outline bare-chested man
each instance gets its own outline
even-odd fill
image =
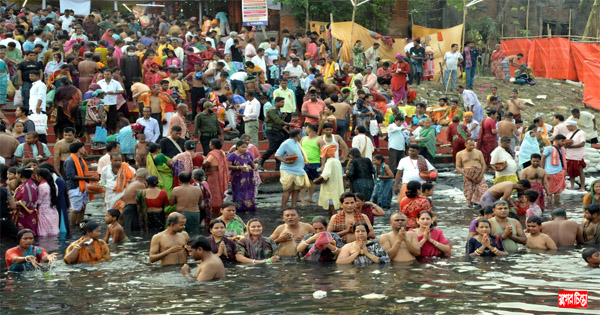
[[[143,218],[140,218],[137,208],[136,195],[138,191],[146,188],[146,179],[149,175],[149,171],[145,168],[141,168],[136,171],[136,180],[127,185],[122,199],[125,204],[123,211],[123,228],[129,233],[133,231],[138,231],[142,230]]]
[[[495,185],[488,189],[483,195],[480,200],[480,205],[484,208],[488,206],[493,206],[496,201],[502,200],[507,202],[511,206],[516,208],[516,203],[511,197],[513,190],[522,191],[532,188],[528,180],[520,180],[516,183],[510,182],[502,182]]]
[[[178,174],[178,178],[181,185],[173,189],[170,199],[170,205],[176,205],[176,211],[182,214],[186,218],[187,222],[185,230],[188,233],[192,235],[200,233],[200,208],[203,198],[203,194],[201,188],[197,186],[193,186],[190,184],[192,176],[190,172],[185,171]]]
[[[521,223],[518,220],[508,217],[509,212],[508,203],[502,199],[494,203],[494,217],[489,220],[492,228],[491,233],[501,236],[505,250],[509,252],[516,252],[518,249],[518,244],[526,245],[527,241],[527,238],[524,233]]]
[[[219,257],[212,253],[210,243],[207,238],[200,236],[196,236],[188,241],[186,247],[190,256],[196,260],[202,261],[197,268],[194,277],[190,276],[191,270],[190,265],[186,264],[181,268],[181,273],[186,277],[195,279],[196,281],[203,282],[217,280],[225,277],[225,271],[223,263]]]
[[[184,231],[186,224],[186,219],[181,213],[173,212],[168,216],[167,221],[168,226],[166,230],[157,234],[152,237],[149,254],[149,259],[151,263],[161,260],[161,266],[179,264],[185,264],[187,260],[187,256],[184,247],[186,245],[189,238],[188,234]]]
[[[375,234],[369,219],[366,215],[361,213],[360,210],[356,209],[356,198],[354,194],[349,192],[341,194],[340,199],[342,211],[332,216],[327,229],[328,232],[334,232],[344,239],[345,243],[347,244],[355,240],[353,229],[354,224],[360,222],[366,223],[369,227],[369,231],[368,238],[375,238]]]
[[[525,56],[521,53],[516,54],[518,55],[511,55],[504,58],[501,63],[503,71],[505,75],[505,82],[507,85],[510,81],[511,76],[510,71],[511,66],[516,67],[520,67],[522,64],[518,62]]]
[[[566,211],[560,208],[557,208],[551,212],[552,221],[542,223],[542,227],[541,232],[549,235],[558,247],[573,246],[575,243],[580,244],[584,243],[582,229],[575,221],[569,220],[568,221]]]
[[[186,80],[189,80],[190,76],[192,79],[191,100],[192,120],[194,119],[197,113],[197,108],[201,99],[205,97],[204,82],[202,76],[202,63],[195,63],[194,66],[194,71],[189,73],[186,77]]]
[[[390,216],[390,224],[392,228],[391,232],[381,235],[379,242],[386,251],[393,262],[398,262],[414,261],[416,256],[420,255],[420,249],[417,235],[414,232],[406,231],[406,225],[408,220],[405,214],[397,212]]]
[[[600,246],[600,204],[591,204],[584,207],[584,220],[582,221],[583,239],[585,244]]]
[[[548,195],[550,190],[549,189],[548,177],[546,172],[543,167],[540,167],[541,163],[541,154],[533,153],[530,158],[531,165],[524,169],[521,173],[520,178],[529,180],[531,185],[531,189],[538,192],[539,196],[536,202],[540,207],[543,211],[545,208],[545,195]]]
[[[475,141],[472,139],[468,139],[465,143],[465,149],[457,153],[456,158],[456,171],[464,176],[463,183],[463,192],[467,201],[467,205],[479,204],[482,196],[488,189],[488,185],[484,178],[486,167],[485,159],[481,151],[475,149]]]
[[[279,256],[296,256],[296,248],[306,234],[315,232],[311,224],[300,222],[300,217],[296,209],[289,208],[284,210],[283,211],[283,221],[286,223],[277,227],[270,237],[272,239],[279,245]]]
[[[521,112],[521,110],[525,110],[527,108],[526,107],[523,100],[518,98],[518,93],[519,93],[517,89],[513,89],[511,93],[511,97],[510,98],[506,103],[506,107],[508,112],[512,112],[514,116],[514,119],[522,119]]]
[[[75,137],[75,129],[71,127],[66,127],[63,131],[63,138],[55,143],[54,148],[54,153],[53,162],[55,170],[59,170],[60,174],[64,177],[66,176],[64,169],[64,163],[71,153],[69,148],[71,144],[78,141]]]
[[[504,120],[498,122],[498,128],[499,140],[503,137],[508,137],[511,139],[510,144],[513,150],[517,144],[521,142],[517,140],[521,139],[520,138],[520,133],[516,126],[514,122],[514,114],[511,112],[506,112]]]
[[[542,222],[540,218],[536,216],[532,216],[527,219],[527,231],[526,235],[527,239],[525,246],[532,249],[556,250],[557,246],[550,236],[542,232]]]
[[[332,114],[336,117],[337,125],[337,134],[341,136],[344,140],[349,127],[349,120],[352,115],[352,107],[348,103],[344,102],[339,102],[338,95],[332,95],[328,98],[332,101],[332,106],[336,107],[335,108],[335,112]]]

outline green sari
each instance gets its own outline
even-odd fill
[[[419,146],[424,147],[425,147],[428,152],[432,157],[433,158],[435,158],[437,154],[436,139],[437,134],[435,128],[431,127],[427,129],[424,129],[422,127],[419,133]]]
[[[150,174],[159,178],[159,182],[157,187],[161,189],[165,190],[169,198],[170,198],[173,188],[173,173],[171,169],[166,163],[172,160],[160,152],[156,157],[153,158],[151,153],[148,154],[146,161],[146,167]],[[165,207],[165,213],[169,213],[175,211],[175,205]]]

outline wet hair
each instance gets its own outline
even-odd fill
[[[38,168],[37,170],[37,174],[38,178],[42,178],[47,181],[49,188],[50,186],[50,192],[51,206],[56,207],[58,201],[57,188],[55,184],[55,182],[49,170],[45,168]]]
[[[369,232],[370,234],[370,230],[368,224],[364,222],[358,222],[354,224],[353,228],[353,232],[356,232],[356,228],[359,226],[363,226],[365,229],[368,235]]]
[[[84,234],[84,235],[93,231],[99,227],[100,227],[100,224],[95,221],[89,221],[82,225],[82,234]]]
[[[17,170],[17,174],[18,174],[22,177],[29,179],[32,177],[33,171],[31,168],[28,168],[22,167]]]
[[[588,259],[592,257],[592,255],[599,251],[600,251],[600,249],[592,247],[590,248],[584,249],[582,252],[582,257],[587,264],[588,260]]]
[[[222,149],[223,144],[221,140],[217,138],[214,138],[210,140],[210,144],[216,149],[218,150]]]
[[[556,208],[558,209],[554,209],[551,213],[551,217],[559,217],[566,218],[567,216],[566,212],[565,210],[561,208]]]
[[[429,215],[432,220],[432,224],[431,226],[432,228],[436,226],[437,224],[436,219],[435,221],[435,216],[433,212],[429,210],[424,210],[420,211],[417,217],[417,222],[419,218],[425,214]]]
[[[518,185],[522,185],[523,187],[527,189],[531,188],[531,184],[530,184],[529,180],[525,179],[522,179],[517,182]]]
[[[184,216],[178,213],[177,215],[169,215],[167,218],[167,225],[170,226],[178,223],[180,218]]]
[[[491,224],[489,220],[485,219],[479,219],[477,222],[476,228],[477,227],[479,227],[480,223],[487,223],[491,229]]]
[[[148,151],[151,153],[154,153],[158,151],[160,149],[160,145],[156,144],[157,143],[153,143],[148,147]]]
[[[65,129],[64,127],[63,134],[66,133],[74,133],[75,135],[76,131],[75,128],[71,127],[66,127]]]
[[[74,154],[75,153],[77,153],[81,148],[85,146],[85,143],[81,142],[75,142],[69,145],[69,151]]]
[[[194,250],[198,250],[196,249],[202,248],[203,251],[211,252],[211,247],[210,243],[206,237],[200,236],[196,236],[188,240],[187,245],[188,245]]]
[[[212,230],[215,224],[222,223],[225,228],[226,226],[226,225],[225,221],[224,221],[220,219],[216,219],[212,220],[209,224],[209,231]]]
[[[506,112],[505,115],[506,118],[509,118],[514,117],[514,114],[511,112]]]
[[[282,210],[282,215],[287,211],[295,211],[298,215],[299,213],[299,211],[295,208],[286,208]]]
[[[595,213],[596,214],[600,215],[600,204],[591,204],[584,207],[584,210],[589,212],[592,217]]]
[[[312,219],[311,224],[311,225],[315,223],[321,223],[326,228],[328,224],[327,219],[323,216],[316,216]]]
[[[23,229],[18,232],[17,235],[16,240],[17,238],[17,242],[21,242],[20,241],[24,236],[26,234],[31,233],[35,238],[35,233],[30,229],[26,229],[28,228],[24,229]]]
[[[418,195],[421,188],[421,183],[420,183],[417,181],[409,181],[411,182],[407,183],[406,192],[406,197],[411,198],[416,198]]]
[[[480,210],[480,214],[481,216],[493,214],[493,206],[486,206],[486,207]]]
[[[423,183],[421,186],[421,190],[424,191],[432,190],[434,187],[432,183]]]
[[[159,182],[158,177],[152,175],[147,177],[146,178],[146,182],[149,187],[154,188],[158,185]]]
[[[528,218],[527,217],[526,223],[535,223],[540,226],[542,225],[542,219],[540,217],[536,216],[532,216]]]
[[[541,155],[537,153],[533,153],[530,157],[530,159],[535,159],[533,158],[537,159],[541,159]]]
[[[115,209],[111,209],[107,210],[108,213],[117,220],[119,219],[120,215],[120,211]]]
[[[189,184],[191,180],[191,173],[187,171],[184,171],[178,174],[178,176],[179,182],[185,184]]]
[[[340,197],[340,202],[343,203],[345,199],[349,198],[353,198],[355,202],[356,200],[356,195],[354,193],[348,192],[344,192]]]

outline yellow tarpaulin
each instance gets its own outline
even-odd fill
[[[429,44],[434,50],[436,76],[439,71],[439,64],[442,62],[444,53],[450,50],[452,43],[460,44],[460,40],[462,35],[463,23],[454,27],[446,29],[436,29],[428,28],[416,25],[412,25],[413,31],[413,37],[419,37],[423,40],[429,35]],[[384,44],[381,40],[371,37],[370,31],[361,25],[354,23],[354,34],[351,41],[361,40],[366,50],[373,45],[375,41],[380,42],[379,55],[382,60],[395,60],[395,55],[399,52],[404,53],[404,47],[406,44],[405,38],[396,38],[392,48],[388,45]],[[352,22],[340,22],[333,23],[331,28],[332,36],[344,43],[344,45],[340,54],[340,58],[346,62],[350,61],[352,57],[351,50],[353,44],[345,44],[350,41],[352,25]],[[321,26],[326,26],[329,22],[322,22],[312,21],[310,24],[311,30],[320,33]],[[443,40],[439,43],[437,33],[442,32]]]

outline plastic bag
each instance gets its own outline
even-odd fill
[[[19,89],[15,91],[13,103],[14,106],[22,106],[23,104],[23,100],[21,91],[23,90]]]
[[[28,118],[34,122],[35,126],[35,131],[39,134],[47,134],[48,125],[47,123],[48,119],[48,115],[43,113],[37,114],[39,113],[34,113],[28,116]]]
[[[16,90],[11,80],[9,79],[8,81],[7,96],[8,99],[12,99],[14,97]]]
[[[100,126],[96,126],[96,128],[93,142],[96,143],[102,143],[106,144],[107,142],[107,130],[104,128]]]
[[[377,120],[370,120],[369,131],[372,136],[374,136],[378,135],[379,131],[379,127],[378,122]]]

